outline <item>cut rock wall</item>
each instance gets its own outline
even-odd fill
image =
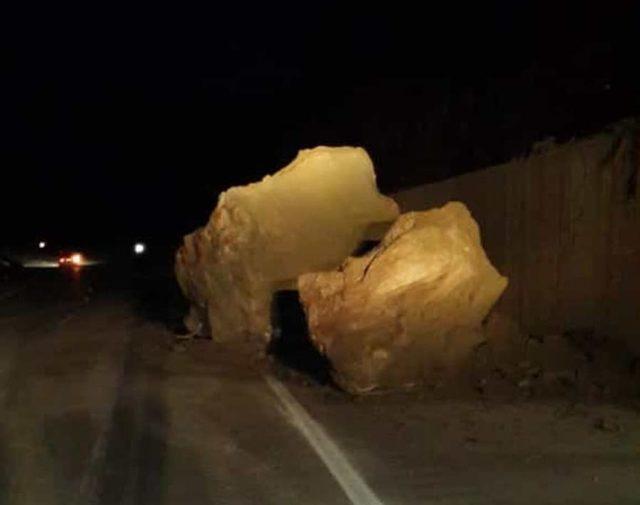
[[[482,242],[490,260],[502,274],[509,278],[509,286],[495,308],[496,313],[524,332],[532,334],[551,334],[566,331],[591,331],[624,341],[635,351],[640,352],[640,135],[637,121],[627,121],[604,133],[554,147],[542,153],[447,180],[398,192],[393,196],[403,212],[429,209],[453,200],[464,201],[482,229]]]

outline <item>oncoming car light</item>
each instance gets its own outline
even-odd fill
[[[70,254],[65,254],[60,256],[57,263],[61,266],[81,266],[85,265],[85,261],[84,256],[80,253],[74,253]]]

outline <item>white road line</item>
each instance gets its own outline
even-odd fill
[[[281,382],[271,375],[266,375],[265,380],[283,406],[291,422],[303,435],[324,463],[337,482],[354,505],[384,505],[350,463],[337,445],[325,431],[319,423],[315,421],[299,402],[292,395]]]

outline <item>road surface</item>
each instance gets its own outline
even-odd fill
[[[72,274],[55,270],[30,272],[21,289],[12,291],[0,301],[0,503],[21,504],[348,504],[352,503],[417,504],[531,503],[620,504],[640,502],[640,420],[634,411],[607,406],[569,406],[559,403],[486,404],[476,400],[428,401],[415,394],[354,400],[326,386],[309,385],[264,366],[248,367],[206,340],[176,344],[167,323],[169,314],[175,315],[174,299],[157,284],[103,267]],[[606,429],[595,429],[594,422],[607,418]]]

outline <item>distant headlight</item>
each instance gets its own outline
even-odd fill
[[[83,258],[81,254],[77,253],[73,254],[72,254],[69,259],[72,264],[77,265],[81,265],[83,261]]]
[[[144,243],[136,243],[134,246],[134,252],[136,255],[140,255],[144,253],[146,251],[146,247]]]

